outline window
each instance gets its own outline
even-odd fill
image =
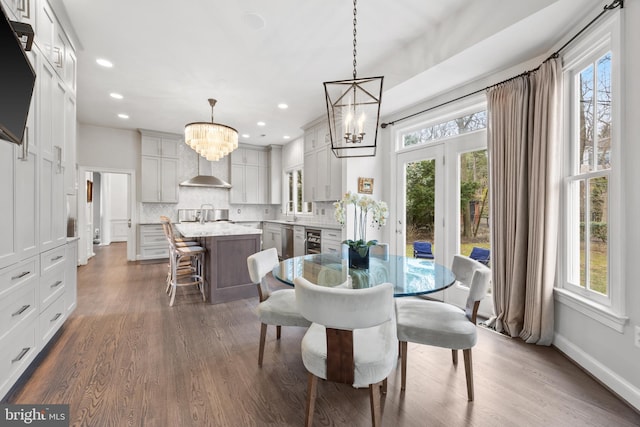
[[[407,133],[402,136],[402,147],[408,147],[413,145],[429,143],[438,140],[463,134],[469,132],[486,128],[486,118],[487,120],[486,110],[481,110],[452,119],[427,126],[413,132]]]
[[[287,187],[287,197],[285,201],[286,210],[285,214],[304,214],[311,213],[311,204],[303,201],[303,173],[302,169],[295,169],[285,173],[285,180]]]
[[[619,330],[624,319],[615,315],[621,315],[624,308],[622,301],[623,285],[618,275],[621,268],[619,252],[618,211],[620,168],[620,142],[618,106],[620,102],[619,79],[617,72],[618,44],[614,39],[617,16],[608,21],[566,55],[564,59],[565,92],[566,162],[564,188],[564,245],[562,287],[568,294],[585,302],[581,310],[585,313],[585,307],[595,307],[608,314],[603,322]]]

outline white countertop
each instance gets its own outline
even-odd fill
[[[308,221],[303,219],[299,219],[296,221],[279,220],[275,219],[271,220],[263,220],[263,222],[267,222],[295,226],[302,226],[307,228],[324,229],[334,229],[338,230],[342,228],[340,224],[336,223],[320,223]]]
[[[210,237],[235,235],[258,234],[262,234],[262,230],[225,222],[212,222],[201,224],[197,222],[177,223],[176,222],[175,227],[184,237],[192,238],[197,237]]]

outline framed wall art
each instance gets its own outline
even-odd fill
[[[372,194],[373,192],[373,178],[367,178],[359,177],[358,180],[358,193],[367,194]]]

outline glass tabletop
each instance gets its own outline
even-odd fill
[[[324,286],[341,286],[350,278],[348,286],[354,288],[368,288],[390,281],[394,286],[394,296],[399,297],[426,294],[443,290],[455,283],[455,276],[451,270],[430,260],[401,256],[390,255],[384,258],[371,257],[369,269],[361,269],[349,268],[347,260],[331,254],[313,254],[291,258],[282,261],[273,270],[273,275],[282,282],[292,286],[296,277],[301,276],[313,283]]]

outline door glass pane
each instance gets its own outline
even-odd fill
[[[589,217],[590,223],[589,258],[589,281],[590,289],[605,295],[608,293],[607,287],[608,265],[608,249],[607,245],[608,239],[608,221],[607,217],[608,195],[608,177],[598,177],[590,180],[589,190],[590,190],[590,213]]]
[[[407,163],[405,171],[406,177],[406,192],[405,196],[406,204],[406,216],[405,220],[406,228],[406,256],[414,256],[414,242],[419,241],[435,244],[434,239],[435,193],[435,178],[436,169],[435,160],[431,159]],[[422,249],[415,255],[422,257],[429,257],[429,253],[425,248],[429,245],[422,245]],[[432,245],[430,253],[433,253],[435,248]]]
[[[460,218],[460,244],[459,253],[466,256],[470,255],[474,247],[490,249],[490,245],[489,222],[490,224],[489,197],[488,154],[487,149],[460,154],[458,168],[460,178],[459,182]]]

